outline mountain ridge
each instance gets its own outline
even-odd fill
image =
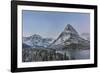
[[[53,49],[60,50],[66,47],[67,49],[70,45],[70,47],[74,45],[76,45],[81,48],[83,49],[84,48],[88,49],[89,47],[90,49],[89,45],[90,47],[90,42],[87,40],[83,39],[73,27],[72,25],[68,24],[67,24],[64,29],[60,34],[55,40],[53,40],[50,38],[43,38],[41,35],[35,34],[28,37],[23,37],[23,43],[24,43],[32,47],[33,48],[49,48]]]
[[[23,37],[23,43],[24,43],[31,46],[33,48],[45,48],[49,45],[52,40],[51,38],[44,38],[41,36],[37,34],[35,34],[28,37]]]

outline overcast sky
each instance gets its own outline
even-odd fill
[[[71,24],[76,30],[79,34],[84,33],[89,33],[90,31],[90,14],[88,13],[75,13],[69,12],[71,13],[65,12],[50,12],[50,11],[48,12],[44,11],[46,12],[42,11],[37,11],[23,10],[22,13],[22,17],[23,21],[22,19],[23,29],[23,36],[27,36],[31,35],[38,34],[44,37],[47,37],[56,38],[59,34],[60,33],[64,30],[64,28],[67,24]]]

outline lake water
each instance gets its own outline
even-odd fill
[[[56,51],[56,53],[58,53],[65,54],[65,52],[67,56],[72,57],[75,59],[89,59],[90,57],[90,50],[76,50],[71,52],[67,51]]]

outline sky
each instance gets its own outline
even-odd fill
[[[26,36],[35,35],[33,34],[38,34],[42,36],[43,37],[56,38],[64,29],[67,24],[69,24],[73,26],[79,34],[85,33],[89,33],[90,31],[90,14],[88,13],[83,13],[67,12],[61,12],[45,11],[41,11],[27,10],[23,10],[22,13],[22,18],[23,30],[23,34],[24,38]]]

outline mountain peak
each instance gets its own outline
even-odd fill
[[[65,26],[64,32],[68,33],[77,34],[79,33],[74,29],[72,25],[68,24]]]
[[[76,42],[75,43],[79,40],[77,40],[79,37],[78,32],[73,28],[74,27],[69,24],[67,24],[64,29],[64,31],[62,31],[60,35],[53,41],[54,42],[50,44],[49,47],[53,47],[51,46],[56,45],[58,44],[63,45],[67,43],[72,43]],[[67,41],[71,40],[70,41],[70,42]],[[71,41],[72,41],[73,42],[71,42]]]
[[[79,46],[79,49],[81,47],[81,48],[89,48],[89,42],[87,40],[85,40],[78,35],[78,32],[73,28],[73,26],[70,25],[70,24],[68,24],[65,26],[64,31],[61,32],[61,34],[48,46],[49,48],[53,48],[53,49],[59,50],[65,48],[67,46],[66,50],[68,48],[68,46],[72,47],[73,44],[78,45]],[[82,46],[77,44],[82,44]],[[75,48],[74,46],[73,48]],[[82,46],[84,46],[82,47]],[[86,46],[87,46],[87,47]]]

